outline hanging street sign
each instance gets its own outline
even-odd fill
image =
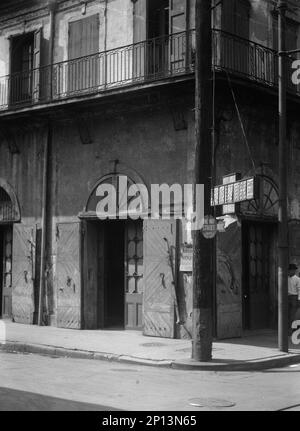
[[[211,206],[229,205],[238,203],[254,199],[257,197],[257,190],[258,192],[256,176],[248,178],[233,182],[216,186],[212,189],[211,194]]]

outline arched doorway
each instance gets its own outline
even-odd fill
[[[83,221],[85,234],[84,239],[84,276],[83,307],[84,325],[85,329],[104,328],[132,329],[141,330],[143,325],[142,307],[143,299],[143,222],[141,218],[133,219],[126,217],[126,210],[129,206],[132,198],[128,197],[128,189],[136,184],[131,178],[117,173],[113,173],[102,177],[95,185],[88,199],[84,212],[80,216]],[[100,219],[97,209],[104,196],[100,196],[99,189],[106,185],[108,189],[113,188],[115,201],[114,209],[106,219]]]
[[[13,236],[12,227],[14,223],[20,221],[20,211],[18,202],[14,192],[10,185],[2,179],[0,179],[0,318],[10,318],[12,314],[12,258]]]

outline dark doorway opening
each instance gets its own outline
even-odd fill
[[[142,303],[143,299],[143,224],[141,220],[115,220],[99,221],[93,220],[87,222],[85,227],[84,252],[83,260],[85,269],[84,274],[83,309],[85,329],[126,329],[141,330],[143,325]]]
[[[10,103],[18,103],[32,100],[33,88],[34,51],[34,33],[29,33],[24,35],[13,37],[11,41],[11,65],[10,69],[11,73],[10,80]]]
[[[276,260],[276,247],[277,235],[276,224],[270,223],[248,222],[243,222],[242,229],[243,265],[243,329],[248,330],[266,329],[274,327],[276,323],[276,312],[277,282],[276,269],[277,265]]]
[[[160,36],[169,34],[169,0],[150,0],[147,5],[148,11],[147,13],[148,17],[148,33],[147,38],[155,38]]]
[[[169,55],[169,0],[151,0],[147,2],[147,60],[148,58],[147,67],[147,72],[150,76],[165,72],[168,69]]]

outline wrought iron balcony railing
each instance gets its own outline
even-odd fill
[[[278,55],[276,51],[262,45],[220,30],[214,30],[213,37],[213,61],[214,65],[217,69],[226,71],[231,74],[240,76],[265,85],[269,87],[277,87],[278,83]],[[287,89],[292,93],[300,95],[300,87],[293,84],[291,79],[292,73],[292,62],[297,58],[287,57]]]
[[[195,49],[195,31],[190,31],[153,39],[91,55],[5,76],[0,78],[0,110],[7,110],[30,105],[43,104],[85,95],[91,95],[124,86],[140,84],[193,73],[194,69]],[[278,79],[277,64],[277,55],[275,51],[256,43],[219,30],[213,30],[213,63],[215,68],[271,87],[276,87]],[[300,86],[294,86],[289,78],[288,89],[292,92],[300,95]]]

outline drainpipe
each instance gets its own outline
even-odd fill
[[[49,43],[49,55],[48,59],[49,71],[49,92],[50,100],[52,99],[53,79],[53,71],[54,53],[54,49],[55,27],[55,13],[57,4],[57,0],[49,0],[48,4],[49,14],[49,24],[50,28]]]
[[[43,325],[44,297],[46,277],[46,252],[47,230],[47,200],[48,178],[49,147],[51,142],[52,136],[52,130],[49,122],[48,127],[47,136],[44,149],[43,168],[42,198],[42,209],[41,226],[42,230],[41,241],[41,248],[40,271],[39,300],[38,315],[38,325],[41,326]]]

